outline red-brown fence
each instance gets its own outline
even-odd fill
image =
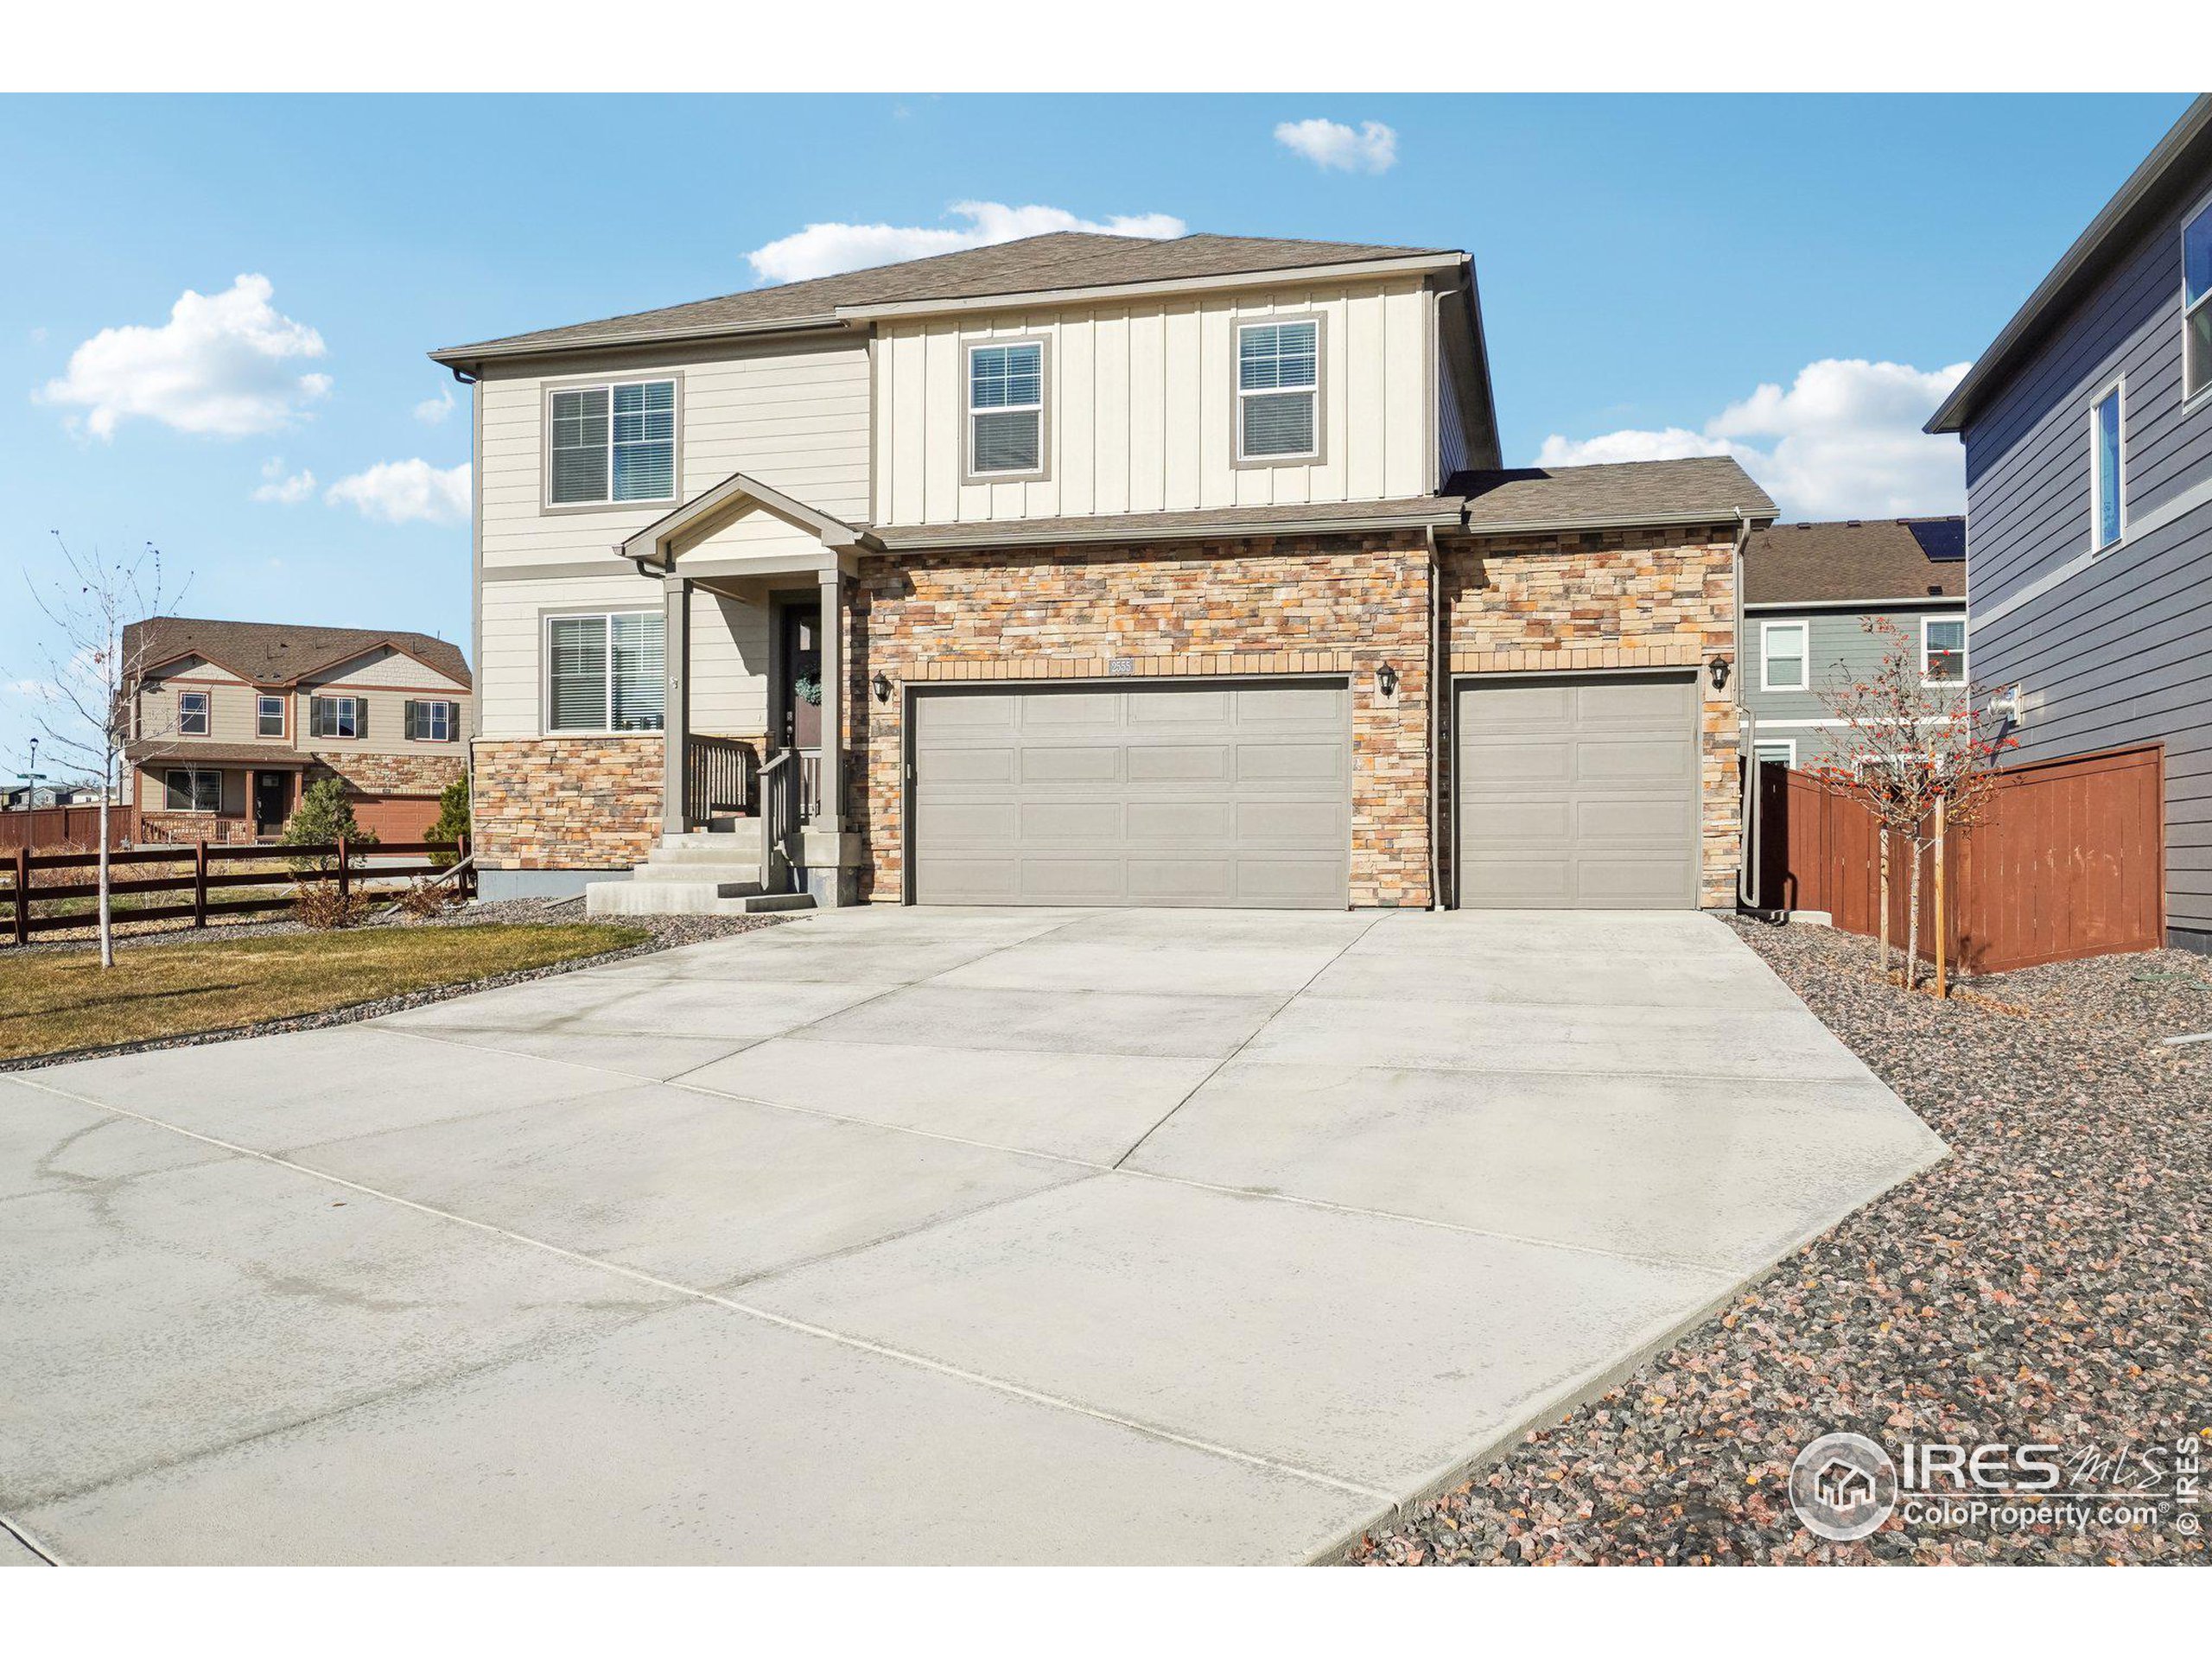
[[[129,906],[113,907],[111,917],[119,925],[186,920],[194,928],[207,926],[212,918],[289,909],[304,882],[333,881],[341,894],[394,895],[417,879],[438,874],[468,853],[466,836],[459,843],[420,842],[349,846],[346,842],[309,845],[219,845],[205,843],[111,851],[109,891]],[[99,851],[37,853],[20,847],[0,868],[0,940],[21,945],[38,933],[96,926]],[[451,879],[463,897],[475,895],[473,865]],[[235,896],[234,889],[286,888],[264,896]],[[292,867],[295,860],[313,860],[327,868],[301,871]],[[132,874],[150,867],[170,867],[156,875]],[[176,903],[144,903],[170,895],[181,895]]]
[[[2157,948],[2164,944],[2163,751],[2156,744],[2014,766],[2002,773],[1980,825],[1946,836],[1947,955],[1962,973],[1992,973],[2081,957]],[[1880,851],[1875,821],[1860,804],[1810,775],[1770,765],[1759,767],[1758,819],[1761,905],[1767,909],[1826,912],[1839,929],[1872,937],[1880,932]],[[1911,863],[1901,837],[1891,843],[1891,939],[1901,947],[1906,937]],[[1934,957],[1932,858],[1923,868],[1920,915],[1922,955]]]
[[[23,847],[55,849],[99,846],[100,808],[97,805],[68,805],[0,811],[0,852]],[[129,839],[132,815],[127,807],[110,806],[109,845],[119,846]]]

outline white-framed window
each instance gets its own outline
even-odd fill
[[[664,614],[657,611],[595,613],[556,613],[545,618],[546,730],[555,733],[645,732],[663,730],[665,702]]]
[[[1759,738],[1754,741],[1754,759],[1760,764],[1778,764],[1792,769],[1796,766],[1797,741],[1793,738]]]
[[[210,694],[204,691],[183,691],[179,694],[178,731],[182,735],[206,736],[210,732]]]
[[[2205,201],[2183,227],[2183,399],[2189,400],[2212,388],[2212,200]]]
[[[969,475],[978,478],[1033,475],[1044,470],[1044,346],[1038,340],[971,344],[967,353]]]
[[[257,734],[263,737],[283,737],[286,729],[285,699],[280,695],[259,694],[257,697]]]
[[[164,810],[218,813],[221,807],[221,774],[218,770],[175,768],[166,771],[164,778]]]
[[[365,722],[362,701],[355,696],[328,695],[313,697],[310,707],[310,736],[321,738],[357,739],[364,734]]]
[[[1308,319],[1243,324],[1236,330],[1237,459],[1269,461],[1319,457],[1319,322]]]
[[[1770,621],[1761,624],[1761,690],[1768,691],[1802,691],[1808,689],[1808,625],[1803,621],[1787,622]]]
[[[2089,419],[2092,496],[2092,550],[2101,550],[2118,543],[2123,536],[2125,517],[2124,386],[2116,381],[2092,404]]]
[[[410,700],[405,704],[406,737],[411,741],[445,742],[453,741],[457,734],[458,703],[451,700]]]
[[[677,384],[673,378],[554,388],[548,394],[547,498],[553,506],[674,501],[677,489]]]
[[[1921,619],[1921,651],[1924,686],[1962,685],[1967,677],[1967,625],[1964,617],[1927,617]]]

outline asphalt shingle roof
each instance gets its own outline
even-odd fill
[[[125,661],[149,667],[188,654],[196,654],[251,682],[264,684],[287,683],[385,645],[398,648],[466,688],[473,683],[466,658],[456,645],[416,632],[260,623],[158,616],[126,626],[124,642]]]
[[[1740,512],[1754,518],[1771,518],[1776,505],[1731,456],[1717,456],[1549,468],[1535,467],[1454,474],[1443,492],[1465,498],[1468,530],[1485,533],[1729,520]]]
[[[1964,598],[1966,592],[1965,520],[1954,517],[1779,524],[1754,533],[1745,549],[1744,583],[1745,604],[1811,603],[1907,599]]]
[[[431,354],[437,361],[465,363],[476,357],[709,334],[718,331],[829,321],[838,307],[981,297],[1001,294],[1171,281],[1457,252],[1453,250],[1198,233],[1166,240],[1090,232],[1052,233],[612,317],[447,348]]]

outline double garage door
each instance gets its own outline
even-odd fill
[[[918,902],[1342,908],[1347,904],[1350,827],[1349,696],[1343,681],[1215,681],[1108,687],[948,689],[919,694],[915,703],[912,780],[913,898]]]
[[[919,694],[913,709],[912,897],[924,904],[1058,904],[1342,908],[1348,903],[1351,798],[1350,695],[1343,681],[1216,681],[1108,687],[941,689]],[[1468,907],[1693,908],[1698,901],[1700,792],[1697,688],[1692,674],[1662,677],[1587,675],[1461,684],[1455,707],[1459,903]]]

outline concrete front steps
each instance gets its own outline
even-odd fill
[[[723,830],[665,835],[645,862],[634,867],[629,880],[592,882],[586,887],[586,912],[591,915],[736,914],[811,909],[816,906],[811,894],[765,892],[756,861],[747,861],[746,854],[758,845],[756,837]]]

